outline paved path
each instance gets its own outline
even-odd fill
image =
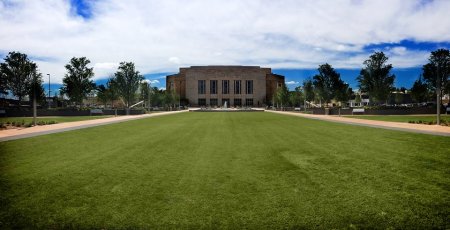
[[[329,121],[342,123],[356,125],[388,129],[427,134],[445,136],[450,136],[450,127],[446,126],[429,125],[419,124],[415,124],[399,122],[395,122],[381,121],[351,118],[335,116],[323,115],[318,115],[306,114],[297,112],[275,111],[269,110],[265,110],[268,112],[303,117],[313,119]]]
[[[12,129],[0,131],[0,142],[25,138],[54,133],[56,133],[74,130],[104,125],[146,118],[165,115],[178,113],[187,112],[187,109],[182,111],[178,111],[162,112],[140,115],[136,115],[122,116],[106,118],[89,120],[72,122],[68,122],[50,125],[36,126],[28,128],[16,129]]]

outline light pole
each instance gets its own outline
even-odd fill
[[[50,74],[47,74],[49,78],[48,89],[48,99],[49,97],[48,104],[48,108],[50,108],[50,101],[49,101],[51,96],[50,93],[51,93],[50,86]]]

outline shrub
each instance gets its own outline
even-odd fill
[[[42,121],[38,121],[37,124],[37,125],[41,126],[42,125],[46,125],[46,122],[41,120]]]
[[[6,125],[2,122],[0,122],[0,129],[6,129]]]
[[[32,124],[34,123],[30,122],[23,125],[25,127],[31,127],[34,125]]]
[[[49,121],[46,123],[50,125],[51,124],[56,124],[57,122],[52,120],[50,121]]]

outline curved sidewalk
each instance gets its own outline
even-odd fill
[[[313,119],[343,123],[347,124],[364,126],[377,128],[381,128],[395,130],[410,132],[427,134],[443,136],[450,136],[450,127],[446,126],[416,124],[397,122],[380,121],[372,120],[360,119],[343,117],[326,115],[319,115],[305,114],[297,112],[277,111],[265,110],[268,112],[296,116]]]
[[[0,131],[0,142],[19,139],[54,133],[56,133],[74,130],[104,125],[146,118],[165,115],[178,113],[187,112],[187,109],[182,111],[178,111],[162,112],[140,115],[134,115],[122,116],[90,120],[71,122],[60,123],[51,125],[37,126],[32,127],[28,128],[18,129],[12,129]]]

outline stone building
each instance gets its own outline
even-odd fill
[[[274,95],[278,87],[284,85],[284,76],[273,74],[270,68],[262,68],[258,66],[193,66],[188,68],[180,68],[179,73],[172,75],[166,76],[166,89],[173,92],[180,97],[181,104],[188,104],[191,106],[223,106],[225,102],[230,106],[246,106],[259,107],[271,104]]]

